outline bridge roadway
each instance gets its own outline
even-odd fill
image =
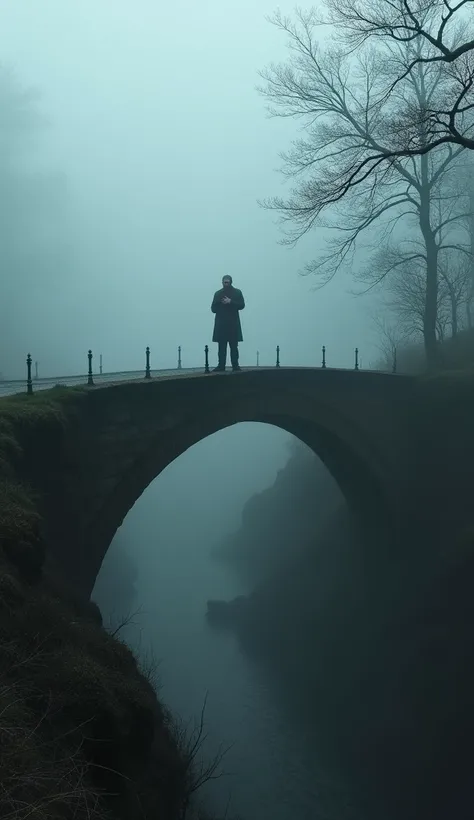
[[[145,378],[144,371],[128,371],[98,374],[93,374],[94,386],[89,386],[90,390],[122,384],[138,382],[156,381],[213,375],[238,377],[230,369],[224,374],[205,373],[203,366],[191,368],[174,368],[150,371],[151,379]],[[32,379],[33,393],[59,386],[72,387],[87,386],[88,375],[77,375]],[[321,372],[325,370],[345,373],[354,372],[354,368],[332,368],[289,366],[281,366],[277,368],[273,366],[243,367],[241,372],[279,370],[288,372],[292,370]],[[26,392],[26,379],[0,381],[0,398]],[[390,374],[385,371],[365,370],[359,370],[358,373],[379,373],[385,377]]]
[[[63,376],[32,379],[33,392],[52,388],[59,385],[72,387],[87,386],[88,376],[83,374],[81,375]],[[143,370],[138,371],[127,371],[99,374],[94,374],[94,387],[103,387],[121,383],[146,381]],[[176,369],[178,368],[149,371],[153,380],[185,376],[204,374],[203,367]],[[0,397],[26,392],[26,379],[8,380],[0,383]]]

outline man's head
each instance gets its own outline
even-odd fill
[[[229,275],[225,275],[222,279],[222,283],[224,288],[230,288],[232,284],[232,277]]]

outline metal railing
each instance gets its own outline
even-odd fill
[[[204,348],[204,359],[203,366],[184,368],[182,362],[182,347],[178,346],[177,367],[151,369],[151,351],[149,346],[145,351],[145,367],[140,370],[130,371],[102,372],[102,355],[100,355],[99,373],[94,372],[93,362],[94,357],[91,349],[87,354],[87,372],[82,374],[44,378],[39,378],[37,363],[35,369],[35,377],[32,376],[32,357],[29,353],[26,360],[27,377],[25,385],[25,379],[6,380],[0,381],[0,397],[24,392],[26,386],[26,393],[30,395],[40,390],[49,389],[56,386],[65,386],[70,387],[86,385],[92,387],[110,383],[165,377],[178,373],[183,376],[199,373],[209,374],[211,372],[209,364],[209,348],[207,344]],[[321,350],[322,354],[320,369],[329,369],[327,362],[327,348],[323,345]],[[352,370],[360,371],[359,350],[356,346],[354,350],[354,362]],[[273,367],[280,368],[280,346],[276,345],[276,359]],[[392,373],[397,374],[397,353],[395,349],[393,358]],[[256,368],[261,367],[259,350],[256,359]]]

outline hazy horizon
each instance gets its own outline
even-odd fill
[[[315,281],[297,274],[321,241],[322,231],[315,231],[293,250],[282,246],[275,215],[258,207],[257,200],[279,193],[285,183],[278,171],[280,154],[298,134],[298,123],[267,118],[264,99],[257,93],[258,70],[287,56],[285,39],[264,19],[276,8],[267,1],[219,4],[214,0],[201,9],[188,0],[163,9],[150,0],[133,3],[47,0],[36,6],[21,0],[4,7],[0,43],[2,65],[12,68],[22,88],[35,87],[41,94],[36,106],[47,122],[23,150],[22,161],[32,173],[42,171],[57,200],[45,228],[44,251],[30,253],[23,282],[7,268],[3,323],[6,332],[0,369],[6,377],[23,377],[27,351],[40,363],[40,376],[84,371],[87,349],[103,355],[104,370],[141,369],[146,345],[151,345],[153,367],[175,366],[178,345],[182,345],[183,365],[200,365],[212,332],[211,299],[224,273],[230,273],[244,294],[242,364],[254,364],[259,349],[261,364],[274,364],[276,344],[280,344],[282,364],[319,365],[323,343],[331,365],[352,366],[354,346],[360,347],[362,365],[377,356],[364,304],[349,294],[350,278],[342,276],[321,291],[313,292]],[[284,2],[281,11],[292,12],[294,3]]]

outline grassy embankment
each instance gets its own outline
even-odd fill
[[[32,491],[18,481],[17,470],[22,458],[19,431],[67,426],[69,415],[83,394],[83,389],[57,388],[30,396],[24,395],[0,399],[0,816],[4,820],[75,818],[102,818],[172,820],[202,816],[191,808],[192,797],[213,768],[200,768],[196,759],[200,746],[202,725],[189,734],[175,724],[164,706],[159,702],[150,670],[143,669],[125,644],[102,628],[100,612],[94,604],[80,604],[49,575],[43,563],[48,547],[41,542],[39,516]]]
[[[474,329],[461,331],[453,338],[449,338],[439,344],[439,369],[444,370],[474,369]],[[420,374],[425,370],[425,355],[422,343],[401,343],[397,350],[397,373]],[[391,352],[390,354],[381,358],[374,366],[378,369],[391,371],[393,363],[393,356]]]

